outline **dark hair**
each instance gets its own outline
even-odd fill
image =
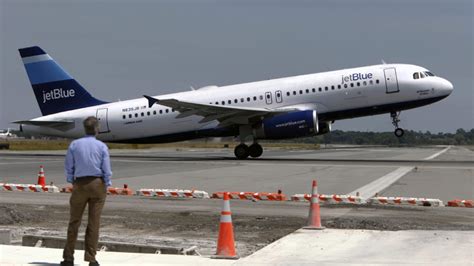
[[[98,134],[99,129],[99,125],[98,121],[96,117],[90,116],[83,121],[84,128],[86,135],[92,135],[94,136]]]

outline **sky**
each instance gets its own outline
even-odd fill
[[[376,64],[383,60],[389,63],[408,63],[423,66],[454,84],[455,89],[448,98],[428,106],[401,112],[401,127],[411,130],[437,132],[455,132],[457,128],[474,129],[473,56],[473,2],[469,0],[413,0],[381,1],[377,0],[291,1],[108,1],[42,1],[0,0],[0,128],[19,128],[10,121],[35,118],[41,114],[18,53],[18,48],[36,45],[41,46],[95,97],[107,101],[112,101],[138,98],[145,94],[154,95],[190,90],[190,86],[197,88],[209,85],[225,85]],[[389,114],[337,121],[332,129],[364,131],[393,131]]]

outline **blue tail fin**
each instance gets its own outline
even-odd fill
[[[65,111],[98,105],[106,103],[97,99],[92,96],[74,79],[65,71],[45,52],[38,46],[19,49],[20,54],[34,92],[40,108],[43,115],[47,115]]]

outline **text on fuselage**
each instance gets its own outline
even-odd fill
[[[366,80],[374,78],[372,73],[352,73],[354,74],[346,75],[342,75],[342,82],[341,84],[347,83],[353,81]]]

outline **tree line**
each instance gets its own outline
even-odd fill
[[[455,133],[436,133],[406,130],[404,136],[400,138],[394,136],[393,132],[370,132],[348,131],[335,130],[327,134],[311,138],[307,138],[301,139],[303,142],[319,144],[343,144],[366,145],[435,145],[474,145],[474,129],[467,131],[463,129],[457,129]]]

